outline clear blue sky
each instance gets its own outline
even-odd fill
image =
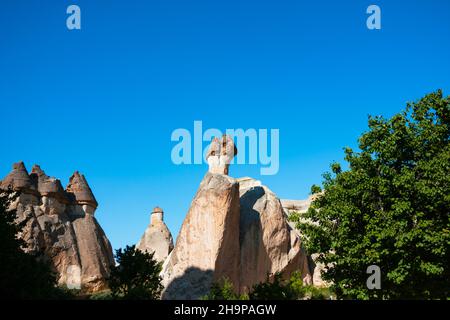
[[[391,115],[401,110],[405,104],[439,88],[450,95],[450,0],[399,1],[361,0],[356,1],[174,0],[119,1],[115,0],[2,0],[0,7],[0,118],[2,137],[0,144],[0,176],[5,177],[14,161],[24,160],[29,170],[34,163],[40,164],[47,174],[60,178],[65,186],[73,171],[78,170],[85,174],[100,204],[96,215],[115,248],[137,242],[147,226],[151,209],[158,204],[164,209],[167,224],[175,237],[206,169],[206,165],[176,166],[172,164],[170,135],[175,128],[192,128],[194,120],[202,120],[205,128],[280,128],[280,172],[273,176],[259,176],[259,166],[231,167],[231,176],[251,176],[260,179],[282,198],[301,199],[307,197],[311,184],[321,182],[321,175],[333,160],[342,161],[342,147],[355,146],[356,139],[367,127],[367,114]],[[82,31],[69,31],[66,27],[66,7],[71,4],[79,4],[82,14]],[[366,8],[371,4],[380,5],[382,12],[382,30],[373,32],[366,28]]]

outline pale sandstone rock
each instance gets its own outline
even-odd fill
[[[235,288],[239,288],[239,185],[236,180],[221,174],[207,173],[202,181],[178,235],[175,247],[164,264],[162,272],[164,290],[163,299],[197,299],[208,293],[212,283],[227,277],[234,284]]]
[[[311,195],[306,199],[302,200],[298,200],[282,199],[281,202],[284,210],[287,216],[294,212],[305,213],[309,208],[311,204],[315,199],[318,195]],[[317,254],[312,254],[309,259],[310,268],[312,271],[312,284],[316,287],[329,287],[330,283],[327,282],[322,279],[321,274],[325,267],[324,264],[317,262]],[[299,236],[300,232],[293,223],[288,220],[288,222],[292,230]]]
[[[223,135],[221,139],[217,138],[217,137],[213,139],[208,150],[206,157],[209,167],[209,173],[223,174],[228,175],[230,163],[235,155],[237,155],[237,149],[231,137],[227,135]]]
[[[171,234],[163,219],[163,211],[160,207],[155,207],[151,215],[150,223],[141,239],[140,240],[137,245],[137,249],[150,253],[154,252],[154,258],[160,262],[164,262],[165,260],[173,249],[173,239]]]
[[[240,187],[240,292],[248,292],[254,284],[266,281],[267,277],[279,272],[287,279],[293,271],[300,271],[305,284],[312,284],[312,275],[309,265],[308,257],[301,245],[300,239],[296,233],[289,225],[280,201],[272,191],[258,181],[250,178],[238,179],[242,183]]]
[[[114,262],[111,246],[103,231],[93,216],[97,205],[85,178],[77,173],[70,179],[69,192],[64,191],[59,180],[47,176],[38,166],[34,166],[29,176],[24,164],[20,163],[14,164],[12,172],[1,182],[1,189],[5,190],[9,188],[18,191],[20,195],[12,205],[12,209],[17,209],[17,221],[27,221],[20,235],[26,243],[25,251],[36,254],[42,259],[48,260],[58,275],[58,284],[63,285],[71,284],[76,286],[78,282],[85,291],[97,291],[106,287],[106,278],[109,274],[110,267]]]
[[[286,278],[294,271],[300,271],[306,284],[311,284],[312,278],[308,257],[304,251],[297,233],[289,225],[280,201],[273,192],[256,180],[249,178],[234,179],[227,176],[230,161],[237,151],[230,137],[224,136],[221,140],[214,138],[207,153],[209,169],[202,182],[192,203],[178,236],[175,247],[166,260],[161,273],[165,289],[163,295],[163,299],[196,299],[208,293],[212,283],[228,278],[238,293],[248,292],[253,285],[266,281],[268,276],[281,272]]]
[[[94,216],[88,214],[82,218],[77,218],[72,221],[74,231],[77,242],[76,241],[81,264],[81,284],[87,289],[92,292],[100,291],[107,288],[106,279],[109,276],[110,268],[114,263],[112,248],[109,241]]]

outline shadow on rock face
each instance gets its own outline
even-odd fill
[[[241,246],[244,239],[245,234],[246,229],[247,230],[249,226],[254,224],[259,225],[259,229],[262,230],[260,218],[260,213],[253,209],[255,203],[266,193],[262,187],[254,187],[245,192],[240,198],[240,242]]]
[[[253,285],[260,282],[264,282],[269,274],[272,266],[270,259],[264,244],[263,235],[263,230],[260,213],[254,209],[255,205],[261,198],[265,197],[266,193],[263,187],[257,186],[246,191],[240,198],[240,248],[241,252],[240,265],[240,289],[241,293],[248,293]]]
[[[208,294],[212,285],[214,281],[213,276],[213,270],[203,270],[193,267],[189,267],[191,268],[186,269],[183,275],[172,280],[165,289],[162,295],[162,299],[167,300],[197,300],[204,296]]]

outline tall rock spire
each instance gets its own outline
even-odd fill
[[[29,175],[23,163],[19,162],[13,165],[13,170],[0,184],[0,191],[11,188],[20,192],[20,196],[11,205],[11,209],[16,210],[18,223],[25,223],[19,237],[25,242],[24,250],[49,261],[52,268],[58,273],[58,285],[75,285],[84,290],[91,292],[102,290],[106,288],[111,266],[115,264],[110,243],[104,232],[93,215],[97,202],[84,177],[77,172],[72,176],[66,193],[58,179],[47,176],[39,166],[35,165]]]
[[[142,251],[145,251],[150,253],[154,252],[154,257],[157,261],[164,262],[167,257],[173,248],[173,239],[171,233],[166,225],[163,220],[163,210],[159,207],[155,207],[151,214],[150,223],[146,230],[144,234],[137,245],[137,248]]]
[[[234,179],[227,175],[230,162],[237,153],[236,147],[230,137],[224,135],[221,139],[213,138],[207,154],[209,169],[202,181],[183,223],[177,239],[175,247],[165,262],[161,273],[164,287],[162,299],[196,299],[207,294],[210,290],[212,283],[222,281],[225,277],[233,284],[235,292],[246,293],[257,283],[266,281],[267,276],[280,272],[286,279],[293,271],[300,271],[303,280],[306,284],[311,284],[311,270],[308,257],[302,247],[300,238],[289,226],[280,201],[276,195],[259,181],[250,178]]]
[[[239,185],[236,180],[228,176],[228,168],[231,160],[237,152],[231,138],[223,136],[221,140],[216,138],[212,141],[208,154],[209,171],[203,179],[187,213],[178,236],[175,247],[163,265],[162,275],[164,288],[163,299],[198,299],[208,293],[212,284],[226,278],[230,280],[236,290],[239,290]]]
[[[32,182],[23,162],[21,160],[20,162],[14,163],[12,171],[2,180],[1,185],[1,189],[6,189],[11,188],[15,191],[31,191],[36,189]]]
[[[91,206],[94,210],[97,208],[98,204],[84,176],[77,171],[70,177],[69,183],[66,188],[66,192],[72,196],[73,200],[75,200],[77,204]]]

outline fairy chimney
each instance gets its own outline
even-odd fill
[[[10,205],[9,210],[16,210],[16,222],[24,225],[18,236],[24,243],[22,250],[48,262],[57,277],[58,285],[63,286],[73,285],[87,292],[94,292],[106,289],[111,266],[115,264],[111,245],[100,225],[92,214],[98,205],[84,177],[77,172],[72,176],[66,192],[58,179],[49,176],[37,165],[33,166],[31,173],[27,171],[23,162],[13,164],[13,169],[0,183],[0,191],[11,190],[16,191],[18,196]]]
[[[228,175],[229,171],[229,166],[232,160],[237,153],[237,149],[234,143],[232,138],[228,135],[223,135],[220,139],[216,137],[212,140],[209,148],[207,154],[206,158],[209,166],[209,173]]]
[[[47,175],[45,173],[40,167],[39,165],[34,165],[30,174],[30,178],[33,184],[36,188],[39,193],[42,197],[43,204],[46,204],[49,197],[58,199],[62,203],[67,203],[68,199],[59,179],[54,178]]]
[[[5,177],[1,183],[0,188],[5,190],[7,189],[11,189],[15,191],[32,192],[36,192],[35,188],[36,189],[31,180],[27,170],[24,164],[21,160],[20,162],[14,163],[12,171]]]
[[[163,220],[163,210],[158,206],[153,209],[151,214],[150,223],[137,245],[137,247],[139,250],[151,253],[154,252],[154,258],[158,261],[163,262],[171,252],[174,246],[172,236],[167,226]]]
[[[77,171],[69,178],[69,183],[66,188],[66,191],[75,203],[82,206],[83,211],[87,214],[93,215],[98,205],[98,204],[84,176]]]
[[[164,216],[163,210],[159,207],[158,206],[154,208],[152,213],[151,214],[151,218],[150,223],[152,224],[157,222],[155,221],[163,221],[163,214]]]

